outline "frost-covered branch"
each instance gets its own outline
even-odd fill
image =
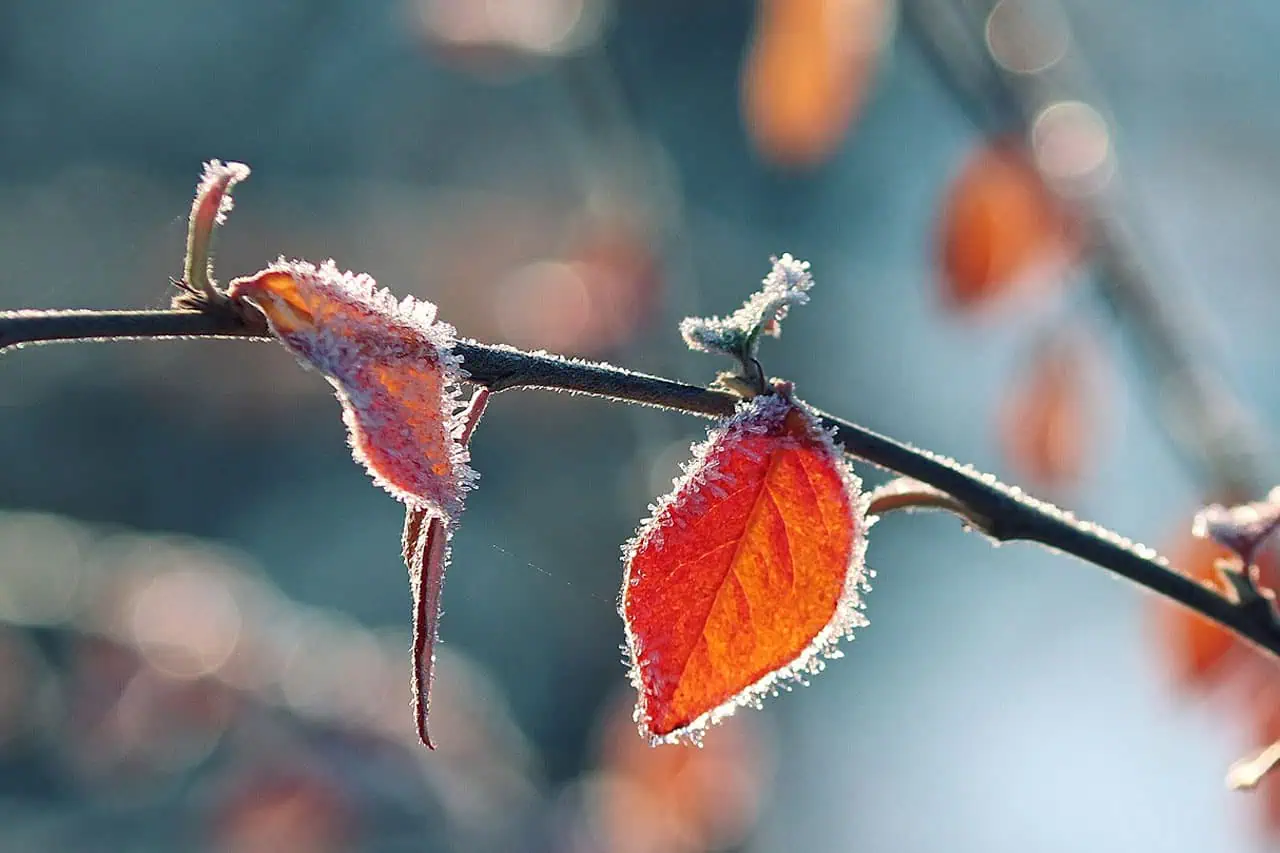
[[[825,427],[836,431],[836,441],[847,453],[946,493],[966,509],[962,516],[971,525],[980,519],[982,532],[996,540],[1036,542],[1110,571],[1210,618],[1280,658],[1280,632],[1267,609],[1243,606],[1171,568],[1154,551],[1034,498],[966,465],[882,435],[842,419],[819,412]],[[740,398],[726,391],[700,387],[617,367],[461,340],[454,347],[471,382],[495,391],[517,388],[538,388],[574,392],[718,418],[732,413]],[[64,341],[195,338],[267,338],[267,330],[261,320],[225,306],[211,305],[203,311],[34,311],[0,312],[0,352],[16,346]],[[947,508],[946,501],[930,505]]]

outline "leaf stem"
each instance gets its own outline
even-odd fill
[[[1026,494],[968,466],[817,411],[826,428],[836,431],[835,440],[849,454],[947,493],[966,509],[962,516],[986,520],[982,532],[998,541],[1033,541],[1109,571],[1175,601],[1215,621],[1273,655],[1280,657],[1280,633],[1267,612],[1241,605],[1173,569],[1152,550]],[[594,363],[463,340],[455,346],[471,381],[494,392],[516,388],[538,388],[579,393],[713,417],[730,415],[741,398],[729,393],[635,372],[604,363]],[[0,312],[0,352],[13,347],[61,341],[101,341],[119,339],[229,338],[267,338],[263,323],[212,305],[209,311],[30,311]]]

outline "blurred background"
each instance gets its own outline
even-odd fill
[[[1280,8],[1265,0],[1227,4],[1019,0],[763,0],[757,3],[464,0],[76,4],[0,3],[0,307],[164,307],[180,272],[187,208],[204,159],[243,160],[255,169],[217,246],[221,278],[251,273],[279,256],[327,259],[434,302],[464,336],[597,358],[698,383],[726,365],[682,350],[675,325],[684,314],[731,312],[784,250],[811,261],[818,286],[763,357],[816,406],[994,472],[1163,550],[1206,578],[1213,555],[1187,539],[1190,516],[1206,500],[1257,498],[1274,483],[1266,435],[1279,421],[1275,220],[1280,216]],[[1221,636],[1097,570],[1023,544],[994,549],[947,517],[891,517],[874,530],[869,625],[820,678],[710,733],[705,750],[647,749],[635,733],[621,652],[619,548],[706,427],[692,418],[537,391],[498,396],[472,446],[482,485],[470,498],[447,583],[432,754],[416,746],[408,703],[409,598],[398,546],[402,512],[352,464],[330,387],[271,344],[194,341],[31,348],[0,357],[0,849],[288,851],[1254,851],[1280,840],[1280,790],[1228,794],[1226,766],[1280,731],[1274,673]]]

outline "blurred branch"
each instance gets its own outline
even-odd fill
[[[1269,609],[1245,607],[1171,568],[1154,551],[1034,498],[964,464],[879,434],[845,420],[818,412],[826,428],[835,432],[835,439],[848,453],[948,494],[963,507],[962,518],[996,540],[1037,542],[1110,571],[1173,600],[1217,622],[1280,658],[1280,631]],[[732,414],[740,398],[729,393],[633,372],[619,367],[521,351],[510,347],[463,341],[454,346],[472,383],[497,391],[515,388],[539,388],[573,392],[715,417]],[[34,311],[0,312],[0,351],[25,344],[83,340],[190,338],[265,338],[267,329],[260,322],[214,304],[206,311]],[[948,508],[947,502],[934,502],[935,507]]]
[[[1254,788],[1280,764],[1280,742],[1270,744],[1254,756],[1238,761],[1229,768],[1227,779],[1228,787],[1234,790],[1249,790]]]
[[[981,130],[992,131],[1007,127],[1016,121],[1018,112],[1015,104],[1007,96],[993,63],[989,62],[985,43],[966,26],[963,11],[945,0],[903,0],[899,7],[899,14],[902,25],[937,81],[969,121]]]
[[[1265,478],[1267,443],[1243,404],[1217,375],[1193,356],[1189,342],[1200,338],[1192,317],[1159,292],[1150,260],[1140,250],[1134,224],[1124,212],[1115,190],[1120,183],[1113,150],[1107,196],[1098,191],[1085,196],[1065,191],[1063,184],[1044,172],[1043,164],[1035,155],[1030,158],[1048,186],[1081,215],[1089,227],[1099,295],[1136,344],[1137,353],[1155,377],[1152,389],[1163,416],[1158,418],[1175,449],[1198,468],[1214,493],[1245,502],[1265,491],[1271,481]],[[990,134],[1016,129],[1029,141],[1034,123],[1047,107],[1066,98],[1084,98],[1079,79],[1087,75],[1077,52],[1072,51],[1065,15],[1056,0],[1027,4],[1061,25],[1066,54],[1033,71],[1009,68],[994,60],[984,30],[995,5],[989,0],[904,0],[900,19],[946,92],[976,127]],[[1029,14],[1018,20],[1025,41],[1036,44],[1042,24]],[[1100,115],[1107,112],[1099,97],[1087,98]]]

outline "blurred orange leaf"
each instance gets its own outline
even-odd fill
[[[1184,687],[1203,688],[1216,682],[1229,655],[1243,646],[1236,636],[1211,620],[1164,600],[1156,601],[1157,626],[1161,643],[1165,649],[1175,679]],[[1193,536],[1189,523],[1170,552],[1172,565],[1189,576],[1226,594],[1228,587],[1215,568],[1216,560],[1232,558],[1232,551],[1210,539]],[[1271,563],[1269,554],[1264,554],[1265,562]]]
[[[948,189],[941,213],[938,244],[944,298],[949,307],[967,310],[984,304],[1031,277],[1050,278],[1062,272],[1079,254],[1079,227],[1070,213],[1053,195],[1019,145],[1008,138],[987,142],[971,154]]]
[[[1196,613],[1162,600],[1156,604],[1160,611],[1160,633],[1176,678],[1182,684],[1189,686],[1204,686],[1219,672],[1221,664],[1238,642],[1230,631]],[[1210,584],[1222,593],[1226,593],[1226,585],[1212,565],[1218,560],[1230,557],[1232,552],[1209,539],[1193,537],[1189,528],[1172,551],[1172,565],[1197,580]]]
[[[351,849],[354,833],[354,811],[347,797],[338,786],[314,772],[300,767],[287,766],[262,768],[242,773],[241,778],[233,779],[213,815],[213,849],[225,853],[267,853],[271,851],[308,851],[318,853]]]
[[[1089,357],[1081,339],[1074,336],[1058,336],[1043,346],[1009,390],[1001,414],[1001,444],[1009,464],[1022,475],[1044,487],[1060,487],[1076,480],[1082,472],[1088,451],[1093,417],[1090,411]]]
[[[322,372],[337,391],[355,459],[362,463],[375,483],[406,504],[406,523],[402,546],[414,602],[414,701],[419,739],[430,748],[427,724],[441,594],[452,522],[461,510],[464,496],[477,477],[468,464],[467,438],[483,410],[488,391],[480,389],[467,412],[459,412],[458,386],[464,375],[453,351],[455,329],[437,321],[434,304],[407,296],[402,302],[378,287],[370,276],[339,272],[332,261],[318,267],[305,262],[282,260],[255,275],[234,281],[228,295],[238,303],[255,306],[265,317],[272,333],[299,359]]]
[[[775,688],[780,679],[817,669],[837,640],[865,622],[860,612],[865,523],[858,481],[811,414],[783,393],[757,396],[695,449],[694,460],[671,496],[664,498],[629,547],[622,599],[634,683],[640,692],[637,720],[650,740],[668,742],[697,738],[704,728]]]
[[[770,160],[783,166],[812,167],[827,159],[844,136],[848,126],[866,98],[871,83],[875,60],[883,42],[888,13],[886,0],[759,0],[754,32],[741,74],[742,105],[748,131],[757,148]]]
[[[767,786],[769,772],[767,751],[758,730],[740,718],[730,720],[704,748],[686,746],[656,751],[635,736],[631,705],[626,702],[614,702],[606,708],[602,743],[601,770],[615,783],[605,787],[597,818],[607,850],[725,850],[741,842],[754,824]]]
[[[234,300],[251,303],[264,314],[275,337],[299,359],[322,372],[338,393],[354,456],[377,484],[405,504],[426,508],[433,514],[452,519],[460,510],[464,492],[475,480],[466,451],[454,438],[461,372],[452,353],[454,328],[436,321],[434,304],[409,297],[400,302],[366,275],[340,272],[331,261],[318,267],[302,261],[281,261],[254,275],[233,281],[229,294]]]

